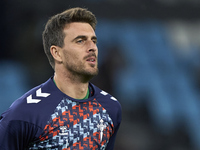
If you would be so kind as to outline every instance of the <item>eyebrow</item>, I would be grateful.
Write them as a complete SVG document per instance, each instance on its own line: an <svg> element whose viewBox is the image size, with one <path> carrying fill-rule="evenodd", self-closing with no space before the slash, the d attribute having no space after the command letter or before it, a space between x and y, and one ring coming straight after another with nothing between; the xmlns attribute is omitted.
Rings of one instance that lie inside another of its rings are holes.
<svg viewBox="0 0 200 150"><path fill-rule="evenodd" d="M83 35L80 35L76 37L72 40L72 42L78 39L87 39L87 36ZM96 36L92 36L92 38L90 39L97 40L97 37Z"/></svg>

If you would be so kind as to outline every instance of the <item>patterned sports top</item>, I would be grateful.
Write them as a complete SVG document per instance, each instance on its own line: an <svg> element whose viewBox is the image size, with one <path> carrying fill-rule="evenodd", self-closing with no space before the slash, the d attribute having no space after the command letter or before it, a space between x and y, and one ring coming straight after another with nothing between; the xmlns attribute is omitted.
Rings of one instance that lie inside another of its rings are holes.
<svg viewBox="0 0 200 150"><path fill-rule="evenodd" d="M27 149L34 150L38 149L59 150L113 150L116 136L121 120L121 106L117 100L109 94L90 83L89 85L93 90L93 95L87 99L83 100L77 100L70 97L61 92L56 86L53 81L53 77L46 82L34 88L15 101L8 110L1 115L0 126L0 150L18 150Z"/></svg>

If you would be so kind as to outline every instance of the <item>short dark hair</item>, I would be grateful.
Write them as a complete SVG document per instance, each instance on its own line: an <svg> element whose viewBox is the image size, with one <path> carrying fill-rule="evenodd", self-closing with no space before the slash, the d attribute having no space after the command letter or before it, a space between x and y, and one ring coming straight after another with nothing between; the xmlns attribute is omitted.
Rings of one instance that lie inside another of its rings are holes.
<svg viewBox="0 0 200 150"><path fill-rule="evenodd" d="M50 52L50 47L53 45L61 47L63 48L65 35L63 31L65 26L70 23L75 22L82 22L90 24L93 29L95 30L97 22L95 15L90 11L89 11L85 8L75 7L77 8L70 8L63 12L53 16L49 19L46 25L42 35L43 41L43 45L45 53L46 54L50 64L54 70L55 68L55 62L53 57Z"/></svg>

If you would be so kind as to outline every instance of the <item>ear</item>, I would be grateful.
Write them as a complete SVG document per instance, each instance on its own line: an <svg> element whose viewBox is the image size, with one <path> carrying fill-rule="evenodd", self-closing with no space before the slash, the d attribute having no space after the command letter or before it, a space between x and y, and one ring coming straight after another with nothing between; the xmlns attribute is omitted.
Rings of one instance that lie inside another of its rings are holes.
<svg viewBox="0 0 200 150"><path fill-rule="evenodd" d="M55 61L62 62L61 51L60 47L54 45L53 44L50 48L51 55L54 57Z"/></svg>

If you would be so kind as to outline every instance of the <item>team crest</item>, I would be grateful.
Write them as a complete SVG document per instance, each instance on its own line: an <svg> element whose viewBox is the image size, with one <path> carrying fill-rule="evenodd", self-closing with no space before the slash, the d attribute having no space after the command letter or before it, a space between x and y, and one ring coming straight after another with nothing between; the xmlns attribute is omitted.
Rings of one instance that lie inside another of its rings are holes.
<svg viewBox="0 0 200 150"><path fill-rule="evenodd" d="M104 125L104 120L102 118L100 121L100 125L99 123L97 126L100 131L100 143L102 140L103 136L103 132L106 127L105 123Z"/></svg>

